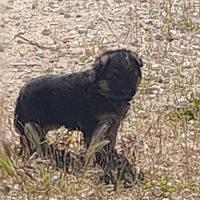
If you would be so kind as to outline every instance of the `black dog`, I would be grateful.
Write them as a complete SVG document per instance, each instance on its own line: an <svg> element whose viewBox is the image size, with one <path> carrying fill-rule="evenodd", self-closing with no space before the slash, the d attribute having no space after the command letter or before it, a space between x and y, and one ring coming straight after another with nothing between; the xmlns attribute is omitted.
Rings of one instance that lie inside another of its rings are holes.
<svg viewBox="0 0 200 200"><path fill-rule="evenodd" d="M129 50L123 49L106 51L98 57L97 57L93 68L82 72L75 73L64 75L46 75L33 79L24 85L20 92L17 102L14 117L14 124L16 129L22 136L26 137L24 128L26 122L31 122L39 125L46 132L51 129L58 128L62 125L71 130L79 130L83 132L88 147L90 143L92 135L96 128L101 124L109 121L110 127L107 132L107 136L110 142L110 150L114 149L118 128L122 119L124 118L129 107L129 103L136 92L142 78L141 69L140 69L143 65L142 60L134 53ZM22 145L23 147L23 140L21 140Z"/></svg>

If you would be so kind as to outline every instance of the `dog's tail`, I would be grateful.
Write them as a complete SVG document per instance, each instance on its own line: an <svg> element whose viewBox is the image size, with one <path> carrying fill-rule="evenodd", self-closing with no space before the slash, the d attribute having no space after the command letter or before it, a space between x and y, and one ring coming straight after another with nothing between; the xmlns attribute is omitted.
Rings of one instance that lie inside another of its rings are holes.
<svg viewBox="0 0 200 200"><path fill-rule="evenodd" d="M23 109L21 105L19 97L18 97L15 110L14 113L14 125L15 129L20 135L24 135L24 125L22 121L23 117L21 113L22 113L22 109Z"/></svg>

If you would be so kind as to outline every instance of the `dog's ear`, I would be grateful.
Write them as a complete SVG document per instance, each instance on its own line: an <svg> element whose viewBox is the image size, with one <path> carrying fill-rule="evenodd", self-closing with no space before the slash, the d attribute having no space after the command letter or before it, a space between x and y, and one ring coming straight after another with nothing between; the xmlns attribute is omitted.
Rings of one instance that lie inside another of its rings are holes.
<svg viewBox="0 0 200 200"><path fill-rule="evenodd" d="M137 56L134 56L134 57L136 61L140 67L143 67L143 63L142 59Z"/></svg>
<svg viewBox="0 0 200 200"><path fill-rule="evenodd" d="M118 51L119 50L109 50L111 51L107 51L99 55L96 59L94 65L94 70L99 72L97 73L99 74L104 71L104 69L105 67L112 58L117 55Z"/></svg>
<svg viewBox="0 0 200 200"><path fill-rule="evenodd" d="M108 62L109 60L109 56L106 54L102 54L96 58L95 61L94 66L94 70L99 73L103 72L104 68Z"/></svg>

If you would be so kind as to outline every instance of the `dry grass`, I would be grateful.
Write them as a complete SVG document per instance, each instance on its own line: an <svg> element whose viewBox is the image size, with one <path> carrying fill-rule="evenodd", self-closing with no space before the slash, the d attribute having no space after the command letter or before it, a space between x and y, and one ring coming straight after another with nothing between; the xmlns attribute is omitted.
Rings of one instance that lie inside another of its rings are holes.
<svg viewBox="0 0 200 200"><path fill-rule="evenodd" d="M1 89L0 94L4 95L1 99L1 138L10 138L10 147L0 151L11 157L9 162L3 155L0 159L1 184L0 191L5 199L88 199L200 199L200 115L200 4L199 0L171 1L138 0L134 1L113 0L85 1L57 1L18 0L14 1L5 1L1 4L0 26L2 30L0 34L0 51L1 63L0 76ZM20 88L30 77L51 72L56 73L76 71L89 68L96 54L107 48L125 46L139 52L144 61L143 76L143 81L131 107L129 114L122 124L118 136L116 148L124 153L130 161L143 171L145 178L145 185L136 184L130 189L124 189L119 185L114 192L110 186L104 186L99 183L96 172L91 169L76 176L69 175L62 171L56 171L45 163L34 161L22 161L17 158L16 151L18 137L13 129L12 123L14 104ZM9 175L2 169L13 170Z"/></svg>

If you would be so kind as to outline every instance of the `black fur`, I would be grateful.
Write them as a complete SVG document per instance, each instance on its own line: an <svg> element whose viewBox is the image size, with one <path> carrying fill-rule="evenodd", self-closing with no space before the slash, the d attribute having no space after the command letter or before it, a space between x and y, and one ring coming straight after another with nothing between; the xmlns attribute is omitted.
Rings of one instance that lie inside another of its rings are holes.
<svg viewBox="0 0 200 200"><path fill-rule="evenodd" d="M46 131L50 130L54 128L58 128L62 125L71 130L79 130L83 132L87 145L89 145L94 131L100 123L106 121L110 123L110 128L107 134L110 141L111 148L114 148L118 128L121 121L124 117L129 107L129 103L136 92L142 77L141 70L140 68L143 66L142 61L135 53L125 49L106 51L98 57L97 57L93 68L86 71L76 73L61 75L47 75L38 77L33 79L24 85L20 92L17 102L14 117L15 118L14 123L16 130L25 137L24 126L26 122L32 122L37 124Z"/></svg>

